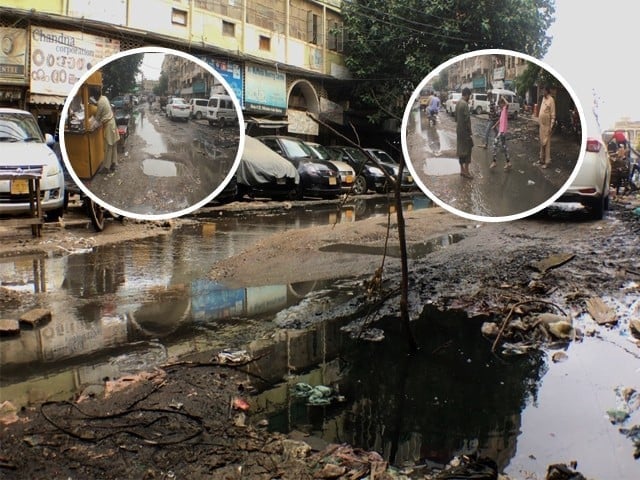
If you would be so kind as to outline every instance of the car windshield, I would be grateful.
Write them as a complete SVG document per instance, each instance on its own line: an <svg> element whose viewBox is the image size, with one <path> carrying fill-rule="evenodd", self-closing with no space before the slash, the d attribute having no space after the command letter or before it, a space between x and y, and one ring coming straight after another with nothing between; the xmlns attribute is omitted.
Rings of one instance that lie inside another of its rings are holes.
<svg viewBox="0 0 640 480"><path fill-rule="evenodd" d="M19 113L0 113L0 142L34 142L41 143L44 141L39 128L34 118L30 115Z"/></svg>
<svg viewBox="0 0 640 480"><path fill-rule="evenodd" d="M174 98L171 103L174 104L186 104L186 102L181 98Z"/></svg>
<svg viewBox="0 0 640 480"><path fill-rule="evenodd" d="M287 154L288 157L293 158L308 157L312 157L313 154L309 147L300 141L293 140L289 139L281 139L282 145Z"/></svg>
<svg viewBox="0 0 640 480"><path fill-rule="evenodd" d="M324 160L330 160L332 159L332 155L330 151L325 147L321 145L313 145L307 144L307 145L310 149L316 158L318 158Z"/></svg>
<svg viewBox="0 0 640 480"><path fill-rule="evenodd" d="M345 150L355 161L360 162L364 162L368 160L368 158L363 152L358 149L350 147L346 147Z"/></svg>
<svg viewBox="0 0 640 480"><path fill-rule="evenodd" d="M395 164L397 163L386 151L380 150L374 150L373 152L375 157L381 162Z"/></svg>

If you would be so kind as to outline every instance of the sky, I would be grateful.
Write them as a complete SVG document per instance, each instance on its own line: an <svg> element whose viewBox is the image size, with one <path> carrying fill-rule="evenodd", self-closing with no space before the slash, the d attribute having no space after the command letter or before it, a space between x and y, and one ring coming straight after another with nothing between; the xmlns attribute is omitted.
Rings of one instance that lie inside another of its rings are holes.
<svg viewBox="0 0 640 480"><path fill-rule="evenodd" d="M598 117L602 129L610 129L621 117L628 117L632 120L640 121L640 92L634 87L638 86L638 47L640 43L640 3L635 0L610 0L604 1L556 0L555 21L547 33L553 37L551 46L542 60L560 75L573 88L585 112L594 104L594 92L598 102Z"/></svg>
<svg viewBox="0 0 640 480"><path fill-rule="evenodd" d="M144 75L145 79L151 80L155 80L159 79L161 71L162 63L164 59L165 53L145 53L143 57L143 61L140 70Z"/></svg>

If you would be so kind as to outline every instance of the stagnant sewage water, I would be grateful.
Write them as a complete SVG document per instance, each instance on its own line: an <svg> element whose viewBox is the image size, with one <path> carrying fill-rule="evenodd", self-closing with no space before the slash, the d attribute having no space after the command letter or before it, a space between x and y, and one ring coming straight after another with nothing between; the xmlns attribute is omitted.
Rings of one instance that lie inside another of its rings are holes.
<svg viewBox="0 0 640 480"><path fill-rule="evenodd" d="M53 320L39 329L22 331L20 337L0 339L0 403L8 399L18 407L46 400L68 399L87 388L98 388L104 380L150 368L183 354L225 348L247 348L258 360L250 367L265 380L258 395L250 398L252 421L267 418L272 430L286 432L313 442L348 442L358 447L377 450L396 465L442 463L459 454L478 452L491 456L514 478L543 478L548 464L576 460L580 471L590 478L635 479L639 472L631 441L609 422L606 411L617 407L616 386L638 386L638 358L621 332L613 329L566 346L567 362L553 364L549 351L511 358L490 354L490 343L479 334L480 319L467 319L464 314L442 313L429 309L413 325L421 350L409 356L397 319L386 319L380 324L386 335L380 343L357 341L341 330L346 320L327 319L305 330L278 329L279 321L293 311L314 318L328 297L333 304L348 303L361 286L352 279L240 288L230 288L207 279L208 270L215 259L235 254L261 237L282 229L352 220L361 214L336 215L334 206L295 216L271 214L211 221L180 229L170 236L105 247L57 258L29 257L2 260L0 272L4 287L38 292L40 305L52 310ZM298 382L334 387L345 400L326 406L310 406L291 392ZM447 235L419 247L414 253L418 257L461 240L458 235ZM358 211L376 211L370 203ZM380 253L354 250L353 255Z"/></svg>

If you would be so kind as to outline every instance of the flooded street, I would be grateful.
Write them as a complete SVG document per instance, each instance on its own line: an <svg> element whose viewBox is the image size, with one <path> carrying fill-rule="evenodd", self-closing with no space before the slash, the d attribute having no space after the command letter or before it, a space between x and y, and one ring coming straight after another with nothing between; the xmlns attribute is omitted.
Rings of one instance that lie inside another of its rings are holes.
<svg viewBox="0 0 640 480"><path fill-rule="evenodd" d="M85 185L100 199L121 211L143 215L159 215L181 211L201 202L211 195L223 182L233 167L238 147L239 132L237 126L223 129L210 127L205 121L170 120L161 112L153 109L145 103L135 107L130 124L130 132L119 153L119 167L114 173L97 175L90 180L85 181Z"/></svg>
<svg viewBox="0 0 640 480"><path fill-rule="evenodd" d="M481 334L482 323L504 317L479 313L466 302L464 293L475 294L474 282L481 282L488 299L508 298L512 285L546 282L559 285L577 285L587 297L591 277L615 278L596 269L587 255L615 241L620 255L630 255L636 246L619 241L626 234L619 213L600 223L599 240L585 238L593 222L577 218L566 224L553 219L562 213L516 223L479 226L453 217L441 234L419 235L410 244L413 310L418 313L411 325L421 349L410 355L392 304L368 308L362 301L362 276L345 274L305 281L235 285L211 279L212 268L221 260L238 256L253 269L268 268L269 250L258 250L265 263L260 268L246 252L277 234L297 234L307 227L349 228L367 237L368 225L385 226L389 208L383 196L362 197L338 210L331 202L309 203L307 207L232 214L206 210L168 235L77 250L71 254L7 257L0 260L1 287L36 296L37 306L51 310L52 321L34 329L23 328L19 336L0 339L0 402L9 401L18 408L103 394L106 380L134 375L197 354L209 359L215 350L245 351L253 359L240 374L255 390L244 395L250 405L246 422L267 424L268 431L303 440L319 450L334 442L377 452L412 478L419 479L425 469L442 466L458 455L480 453L495 460L500 470L516 479L542 479L549 463L577 461L579 470L590 478L633 479L638 471L633 442L612 423L607 412L620 407L619 387L637 387L640 355L629 331L629 318L640 313L635 280L602 284L603 290L619 284L620 294L602 297L621 317L617 327L599 327L574 304L574 327L585 334L569 342L557 342L515 354L491 351L491 340ZM579 257L553 275L535 276L520 264L531 253L497 259L488 238L510 239L506 250L522 248L545 249L542 239L566 237ZM330 241L323 235L319 252L351 257L357 262L382 256L382 247L354 241ZM311 405L293 392L298 384L329 386L341 399L325 405ZM430 209L423 195L406 196L404 205L409 224L433 224L435 219L417 220ZM358 339L362 320L379 315L371 341ZM288 269L296 272L300 261L291 243ZM3 311L4 317L18 317L23 309L19 304ZM625 427L640 422L640 412L632 409ZM542 297L563 304L563 290ZM461 260L471 247L479 251L472 262ZM492 275L503 277L496 292L491 291ZM397 259L398 248L392 243L386 255ZM468 269L487 267L493 272L479 275ZM172 398L177 406L188 399L184 393ZM450 310L434 305L450 297ZM482 258L485 245L491 261ZM559 351L568 359L556 362ZM583 239L568 238L569 232Z"/></svg>
<svg viewBox="0 0 640 480"><path fill-rule="evenodd" d="M416 108L408 119L407 144L412 164L418 177L435 196L446 204L462 212L486 217L502 217L525 212L543 203L556 193L569 177L578 158L579 149L577 144L554 138L554 162L551 169L545 170L533 165L537 158L538 148L537 140L533 137L537 124L526 118L511 121L507 142L513 166L509 171L504 171L504 156L500 150L496 168L490 169L493 151L491 144L486 150L478 146L484 143L485 128L489 121L486 115L472 115L472 126L475 146L472 153L471 169L474 179L468 180L459 175L460 169L456 151L455 119L442 110L438 116L437 126L429 126L428 117Z"/></svg>

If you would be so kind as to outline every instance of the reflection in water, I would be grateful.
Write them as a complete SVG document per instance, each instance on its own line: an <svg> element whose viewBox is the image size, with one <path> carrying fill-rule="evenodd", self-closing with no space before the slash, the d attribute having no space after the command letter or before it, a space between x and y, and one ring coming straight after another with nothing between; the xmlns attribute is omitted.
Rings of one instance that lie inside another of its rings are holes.
<svg viewBox="0 0 640 480"><path fill-rule="evenodd" d="M407 249L407 254L409 258L414 259L420 258L449 245L454 244L464 239L466 235L460 234L448 234L425 242L411 244ZM340 243L327 245L319 248L320 251L358 254L385 255L385 246L360 245L354 244L344 244ZM386 251L386 256L400 258L400 248L396 245L388 245Z"/></svg>
<svg viewBox="0 0 640 480"><path fill-rule="evenodd" d="M149 176L166 177L173 177L177 176L179 170L178 166L175 162L163 160L155 159L147 159L143 161L143 170L144 174Z"/></svg>
<svg viewBox="0 0 640 480"><path fill-rule="evenodd" d="M341 320L326 322L306 332L286 332L277 343L254 353L269 360L258 360L252 369L263 378L276 380L294 372L301 372L287 382L269 386L255 400L257 417L269 417L271 429L277 431L301 430L335 443L346 442L368 450L377 450L393 463L433 461L446 464L454 455L478 452L491 456L504 468L514 453L521 412L527 399L535 396L538 381L544 371L542 356L525 357L504 361L492 355L480 332L479 323L463 316L453 316L431 311L414 324L416 336L423 344L420 353L408 356L399 321L394 318L383 323L386 339L380 343L355 342L340 331ZM293 397L289 390L297 382L330 385L347 398L348 404L326 408L307 407L304 401Z"/></svg>

